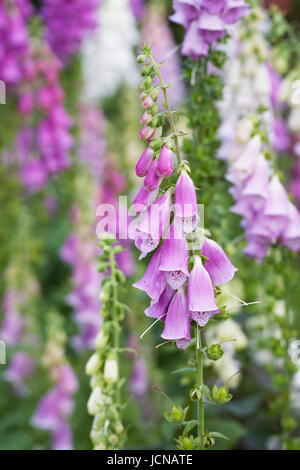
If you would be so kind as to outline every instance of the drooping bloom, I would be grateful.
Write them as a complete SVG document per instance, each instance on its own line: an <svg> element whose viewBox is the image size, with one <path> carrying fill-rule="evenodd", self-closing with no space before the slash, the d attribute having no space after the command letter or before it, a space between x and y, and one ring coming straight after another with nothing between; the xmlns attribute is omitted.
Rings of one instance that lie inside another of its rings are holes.
<svg viewBox="0 0 300 470"><path fill-rule="evenodd" d="M206 238L201 249L201 254L208 258L205 263L205 269L208 273L214 285L218 286L227 283L234 277L234 273L238 270L232 264L223 249L213 240Z"/></svg>
<svg viewBox="0 0 300 470"><path fill-rule="evenodd" d="M168 191L160 197L157 201L152 204L147 212L144 216L140 224L136 227L134 235L131 237L135 239L136 246L141 252L140 260L150 252L157 248L161 238L165 233L169 226L170 222L170 217L172 208L170 191Z"/></svg>
<svg viewBox="0 0 300 470"><path fill-rule="evenodd" d="M214 290L210 276L203 265L200 257L195 255L194 262L194 266L190 274L188 285L188 308L191 313L192 318L202 327L207 323L211 316L219 312L216 304Z"/></svg>
<svg viewBox="0 0 300 470"><path fill-rule="evenodd" d="M150 148L148 147L142 154L136 165L136 175L140 177L144 177L146 175L151 163L152 159L153 159L154 151Z"/></svg>
<svg viewBox="0 0 300 470"><path fill-rule="evenodd" d="M190 327L190 322L189 313L187 307L187 300L183 288L180 288L175 295L171 302L167 312L165 322L165 326L162 334L162 338L169 340L179 340L189 335Z"/></svg>
<svg viewBox="0 0 300 470"><path fill-rule="evenodd" d="M177 289L182 286L189 275L188 268L188 260L187 243L184 235L178 228L174 221L162 245L161 259L159 267L160 270L165 272L167 281L172 289Z"/></svg>
<svg viewBox="0 0 300 470"><path fill-rule="evenodd" d="M189 56L197 61L200 57L207 56L210 44L214 44L218 39L225 36L228 25L235 23L248 13L249 9L249 5L243 0L196 0L192 2L188 0L178 0L173 2L174 13L170 18L172 21L181 25L185 28L186 34L182 49L182 54Z"/></svg>
<svg viewBox="0 0 300 470"><path fill-rule="evenodd" d="M153 255L144 275L142 279L133 285L135 287L146 292L149 297L153 300L157 301L160 297L166 286L166 281L165 277L164 272L159 270L159 266L161 257L161 249L158 249Z"/></svg>
<svg viewBox="0 0 300 470"><path fill-rule="evenodd" d="M190 233L194 231L197 225L198 218L197 211L197 199L196 190L194 184L192 180L184 169L181 173L176 185L175 192L175 216L177 220L179 225L181 225L184 232L186 233Z"/></svg>

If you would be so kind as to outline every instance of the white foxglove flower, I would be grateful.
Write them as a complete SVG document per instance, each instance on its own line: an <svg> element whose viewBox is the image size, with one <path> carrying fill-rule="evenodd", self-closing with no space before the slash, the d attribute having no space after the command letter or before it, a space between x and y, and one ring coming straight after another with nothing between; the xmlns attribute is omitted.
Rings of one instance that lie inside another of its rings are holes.
<svg viewBox="0 0 300 470"><path fill-rule="evenodd" d="M129 0L105 0L99 10L99 26L95 33L90 35L88 39L84 42L82 49L82 57L84 84L83 94L86 101L91 102L106 97L112 96L124 82L129 87L136 87L139 80L139 76L134 51L134 47L139 43L139 36L134 17L129 4Z"/></svg>

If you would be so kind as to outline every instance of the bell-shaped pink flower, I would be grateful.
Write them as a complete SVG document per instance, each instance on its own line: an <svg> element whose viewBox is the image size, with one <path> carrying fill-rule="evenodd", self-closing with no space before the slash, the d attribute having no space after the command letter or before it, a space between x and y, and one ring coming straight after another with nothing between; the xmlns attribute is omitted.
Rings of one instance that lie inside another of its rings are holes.
<svg viewBox="0 0 300 470"><path fill-rule="evenodd" d="M165 315L167 311L171 301L174 296L174 291L171 287L167 285L165 289L161 295L158 300L153 300L150 305L145 311L146 316L153 318L160 318L164 316Z"/></svg>
<svg viewBox="0 0 300 470"><path fill-rule="evenodd" d="M186 349L191 342L190 330L189 330L186 336L182 338L176 340L176 344L178 348L182 350L186 350Z"/></svg>
<svg viewBox="0 0 300 470"><path fill-rule="evenodd" d="M297 251L300 250L300 213L293 204L289 201L289 221L283 230L282 236L282 240L283 244L293 251Z"/></svg>
<svg viewBox="0 0 300 470"><path fill-rule="evenodd" d="M197 225L198 216L197 211L197 201L196 190L194 184L192 180L185 170L183 170L177 182L175 190L175 215L176 219L183 229L184 233L190 233L194 231Z"/></svg>
<svg viewBox="0 0 300 470"><path fill-rule="evenodd" d="M214 241L206 238L202 247L201 252L204 256L208 258L205 263L205 269L208 273L214 285L218 286L219 285L224 284L230 281L234 277L234 273L238 270L232 264L224 251L221 246Z"/></svg>
<svg viewBox="0 0 300 470"><path fill-rule="evenodd" d="M234 163L234 168L242 178L243 177L246 178L252 174L256 166L256 163L260 154L262 145L260 136L256 135L250 140L245 149L240 156Z"/></svg>
<svg viewBox="0 0 300 470"><path fill-rule="evenodd" d="M176 222L173 222L167 235L163 243L162 248L160 267L158 268L166 273L166 280L172 289L177 289L182 286L189 275L188 268L188 255L186 239L184 235L177 226Z"/></svg>
<svg viewBox="0 0 300 470"><path fill-rule="evenodd" d="M188 308L194 320L197 321L200 326L204 326L212 315L219 312L216 304L213 286L209 274L203 266L200 256L195 256L194 266L190 274L188 285Z"/></svg>
<svg viewBox="0 0 300 470"><path fill-rule="evenodd" d="M269 244L265 242L265 243L256 240L252 240L249 236L248 240L248 244L246 248L244 249L244 253L248 256L255 259L260 262L264 261Z"/></svg>
<svg viewBox="0 0 300 470"><path fill-rule="evenodd" d="M149 191L143 186L135 198L133 204L133 209L137 214L143 212L148 209L151 205L157 198L159 190L159 188L153 191Z"/></svg>
<svg viewBox="0 0 300 470"><path fill-rule="evenodd" d="M133 285L135 287L147 293L147 295L153 300L157 302L166 287L166 282L165 277L163 272L158 269L160 261L161 253L161 249L158 249L154 254L150 262L142 279Z"/></svg>
<svg viewBox="0 0 300 470"><path fill-rule="evenodd" d="M210 43L214 42L226 34L225 26L221 18L217 14L213 15L204 10L199 18L197 27L202 36L206 42Z"/></svg>
<svg viewBox="0 0 300 470"><path fill-rule="evenodd" d="M130 238L134 238L136 246L142 253L140 260L144 257L158 246L161 238L169 227L172 207L171 196L169 190L152 204L141 222L136 228L135 234L131 235Z"/></svg>
<svg viewBox="0 0 300 470"><path fill-rule="evenodd" d="M149 191L153 191L159 187L161 183L163 178L158 174L157 169L157 160L155 159L151 163L144 181L144 187Z"/></svg>
<svg viewBox="0 0 300 470"><path fill-rule="evenodd" d="M269 184L268 191L268 196L264 210L264 215L268 221L268 225L271 231L278 237L288 220L289 202L287 194L285 189L282 184L281 184L277 175L274 175L271 180Z"/></svg>
<svg viewBox="0 0 300 470"><path fill-rule="evenodd" d="M147 147L145 150L142 154L137 163L136 168L136 175L140 177L144 177L146 174L149 168L153 158L154 152L151 148Z"/></svg>
<svg viewBox="0 0 300 470"><path fill-rule="evenodd" d="M241 192L241 197L248 202L251 207L257 212L264 204L267 198L268 194L267 187L268 187L269 177L270 171L267 163L265 159L261 158L258 162L254 172L246 182Z"/></svg>
<svg viewBox="0 0 300 470"><path fill-rule="evenodd" d="M196 62L200 58L208 55L209 46L201 35L199 35L197 20L193 20L190 24L187 30L183 44L182 49L182 55L192 57Z"/></svg>
<svg viewBox="0 0 300 470"><path fill-rule="evenodd" d="M161 150L159 156L156 170L159 175L166 178L172 175L173 171L173 152L165 145L164 145Z"/></svg>
<svg viewBox="0 0 300 470"><path fill-rule="evenodd" d="M180 288L175 295L170 304L166 317L165 323L165 327L161 336L165 339L170 340L178 340L185 337L189 335L190 327L190 318L187 307L187 302L185 294L183 288Z"/></svg>

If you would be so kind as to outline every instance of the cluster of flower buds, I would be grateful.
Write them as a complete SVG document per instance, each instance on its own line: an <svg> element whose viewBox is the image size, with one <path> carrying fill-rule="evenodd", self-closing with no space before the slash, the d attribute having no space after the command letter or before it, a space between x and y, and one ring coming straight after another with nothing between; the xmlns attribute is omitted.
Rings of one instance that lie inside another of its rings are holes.
<svg viewBox="0 0 300 470"><path fill-rule="evenodd" d="M167 340L175 340L178 347L184 349L191 343L190 325L193 320L201 327L205 326L211 317L220 312L216 302L216 286L226 283L232 279L236 270L221 247L214 241L200 235L198 224L198 211L196 189L190 174L189 165L185 162L180 162L180 154L177 145L179 135L174 128L174 121L167 102L166 88L157 65L152 56L150 48L145 44L142 55L137 60L147 64L142 68L143 82L142 107L146 109L142 119L144 126L140 135L149 144L137 163L136 172L138 176L145 177L143 186L134 202L134 210L141 215L130 235L141 252L141 259L150 253L154 252L143 278L133 286L146 292L151 300L151 306L144 311L147 316L161 320L165 323L162 337ZM157 115L157 108L155 101L158 92L157 87L152 87L152 82L156 73L159 77L165 93L166 104L173 135L157 138L155 134L161 125L162 114ZM177 152L178 165L177 174L173 175L173 150ZM190 256L188 249L188 237L197 239Z"/></svg>
<svg viewBox="0 0 300 470"><path fill-rule="evenodd" d="M122 351L119 346L120 323L124 318L124 311L129 308L118 300L118 287L125 282L125 276L118 268L116 256L123 248L115 244L115 239L108 231L101 236L99 244L102 251L98 270L106 274L101 283L102 287L100 297L102 304L101 316L104 320L101 329L95 341L96 350L90 358L86 365L86 372L91 378L90 382L92 390L87 406L89 414L94 417L91 433L91 437L95 450L110 450L122 448L127 435L121 421L121 412L120 389L123 383L119 376L118 356Z"/></svg>
<svg viewBox="0 0 300 470"><path fill-rule="evenodd" d="M63 331L63 323L61 318L57 313L49 312L47 320L47 332L48 340L46 346L45 353L42 359L42 365L49 370L49 375L54 387L45 394L39 402L31 421L33 426L37 428L49 431L52 437L52 450L70 450L73 448L72 439L72 433L67 420L73 410L73 396L78 388L78 382L73 370L65 357L65 349L66 337Z"/></svg>
<svg viewBox="0 0 300 470"><path fill-rule="evenodd" d="M70 163L69 152L73 142L70 130L72 122L63 105L64 97L64 92L59 82L59 72L61 68L61 63L53 54L46 43L39 42L31 46L23 63L24 73L24 80L19 92L19 111L24 117L25 125L18 138L18 146L22 148L19 156L21 171L21 178L25 187L32 191L39 189L46 183L49 177L65 169Z"/></svg>
<svg viewBox="0 0 300 470"><path fill-rule="evenodd" d="M3 80L8 85L12 84L14 85L20 82L23 78L22 60L26 54L29 46L29 36L26 23L28 18L32 12L32 7L29 0L3 0L0 5L0 41L1 45L0 52L0 80Z"/></svg>

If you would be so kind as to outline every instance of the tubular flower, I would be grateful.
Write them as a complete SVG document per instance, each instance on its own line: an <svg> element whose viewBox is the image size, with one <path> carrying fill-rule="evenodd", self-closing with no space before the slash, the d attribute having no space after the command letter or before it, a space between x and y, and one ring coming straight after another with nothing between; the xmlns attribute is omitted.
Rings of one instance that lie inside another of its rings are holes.
<svg viewBox="0 0 300 470"><path fill-rule="evenodd" d="M182 48L182 54L197 60L202 57L208 55L209 46L226 35L228 26L235 23L248 13L249 9L249 5L243 0L196 0L192 2L188 0L177 0L173 2L174 13L170 18L172 21L181 25L185 28L186 33Z"/></svg>

